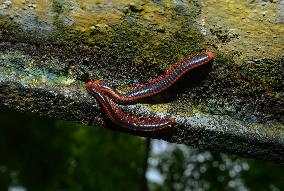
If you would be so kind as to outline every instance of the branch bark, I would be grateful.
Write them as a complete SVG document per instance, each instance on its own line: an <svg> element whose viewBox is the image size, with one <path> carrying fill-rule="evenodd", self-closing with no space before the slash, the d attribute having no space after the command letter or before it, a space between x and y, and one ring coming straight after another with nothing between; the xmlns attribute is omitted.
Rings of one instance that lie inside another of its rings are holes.
<svg viewBox="0 0 284 191"><path fill-rule="evenodd" d="M136 132L128 132L136 135L162 139L172 142L198 146L221 152L232 153L244 156L284 163L283 88L284 59L282 53L284 45L283 30L277 22L269 22L265 20L258 20L257 10L267 8L256 3L250 7L244 4L231 2L231 6L224 5L222 1L217 3L203 2L166 2L161 4L146 0L139 3L129 4L125 1L118 3L89 4L79 3L60 4L56 1L36 4L32 6L2 3L0 10L0 107L26 112L32 112L58 119L74 121L84 124L121 130L105 118L102 110L95 99L89 95L85 89L85 82L90 78L110 81L122 89L139 83L143 83L161 72L183 56L209 50L217 52L214 62L200 69L193 71L177 82L175 86L158 95L127 108L127 112L145 116L170 115L177 119L177 123L170 131L151 134L140 134ZM235 12L234 6L251 13L251 17L243 19L242 11ZM277 5L269 9L268 16L277 15Z"/></svg>

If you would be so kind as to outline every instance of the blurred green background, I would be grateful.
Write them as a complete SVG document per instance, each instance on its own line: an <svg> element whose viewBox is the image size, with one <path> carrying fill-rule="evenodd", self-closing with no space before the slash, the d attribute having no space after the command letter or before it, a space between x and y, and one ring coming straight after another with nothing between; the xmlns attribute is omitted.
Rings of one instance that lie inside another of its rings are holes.
<svg viewBox="0 0 284 191"><path fill-rule="evenodd" d="M214 190L256 190L260 191L268 190L277 191L284 190L284 165L275 164L258 160L246 159L189 147L184 145L170 144L162 141L146 139L104 129L79 125L74 123L52 120L36 116L4 110L0 110L0 190L19 191L62 191L66 190L77 191L89 190L118 191L122 190L141 191L149 190L154 191Z"/></svg>

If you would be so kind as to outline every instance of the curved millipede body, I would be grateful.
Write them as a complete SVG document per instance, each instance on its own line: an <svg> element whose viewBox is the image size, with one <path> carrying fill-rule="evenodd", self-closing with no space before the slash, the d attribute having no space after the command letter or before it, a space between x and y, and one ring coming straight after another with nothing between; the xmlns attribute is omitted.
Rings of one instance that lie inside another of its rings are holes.
<svg viewBox="0 0 284 191"><path fill-rule="evenodd" d="M175 119L171 118L139 118L135 116L129 115L120 110L117 106L116 103L113 102L111 98L110 98L102 92L101 92L97 83L93 83L92 79L91 82L90 80L86 85L87 89L91 95L92 95L97 98L97 99L103 107L106 112L107 116L115 123L126 128L139 131L155 131L171 127L171 125L175 123Z"/></svg>
<svg viewBox="0 0 284 191"><path fill-rule="evenodd" d="M167 69L165 73L145 84L139 85L134 87L128 92L123 94L119 92L108 83L100 81L95 82L97 87L100 91L104 92L117 101L122 102L120 103L127 102L132 102L138 99L150 96L158 93L166 89L175 83L179 78L192 69L202 65L208 62L213 59L214 55L211 51L206 53L202 53L194 57L187 57L182 60L178 62L168 69Z"/></svg>

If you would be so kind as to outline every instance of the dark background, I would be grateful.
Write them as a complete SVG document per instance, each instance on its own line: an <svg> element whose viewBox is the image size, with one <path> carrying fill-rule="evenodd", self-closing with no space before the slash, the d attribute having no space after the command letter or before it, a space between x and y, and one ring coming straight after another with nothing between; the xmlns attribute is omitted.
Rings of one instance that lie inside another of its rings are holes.
<svg viewBox="0 0 284 191"><path fill-rule="evenodd" d="M184 145L171 144L159 141L151 141L146 139L104 129L79 125L74 123L53 120L41 117L0 109L0 190L37 191L71 190L77 191L94 190L117 191L121 190L142 191L148 190L159 191L210 190L271 190L276 191L284 190L284 165L277 164L258 160L246 159L189 147Z"/></svg>

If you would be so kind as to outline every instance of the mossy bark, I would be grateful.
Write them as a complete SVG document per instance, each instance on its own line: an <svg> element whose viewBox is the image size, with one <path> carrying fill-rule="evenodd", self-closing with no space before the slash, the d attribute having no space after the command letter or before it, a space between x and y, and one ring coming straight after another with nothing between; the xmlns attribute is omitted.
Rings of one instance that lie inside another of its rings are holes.
<svg viewBox="0 0 284 191"><path fill-rule="evenodd" d="M109 81L123 90L130 86L146 82L151 78L159 74L176 61L186 55L193 55L208 50L216 52L214 62L189 73L168 90L129 108L128 111L138 115L153 116L157 113L171 115L177 119L177 123L170 131L139 135L163 139L167 141L205 147L216 151L234 153L244 156L266 159L280 162L284 162L284 129L283 120L284 96L283 89L284 59L283 54L284 50L283 7L282 3L250 1L236 2L218 1L214 3L203 1L169 1L165 0L121 1L73 1L56 0L52 1L39 1L35 4L22 1L6 1L0 4L0 106L26 112L33 112L59 119L75 121L90 125L120 129L106 119L96 100L87 93L84 84L90 78Z"/></svg>

